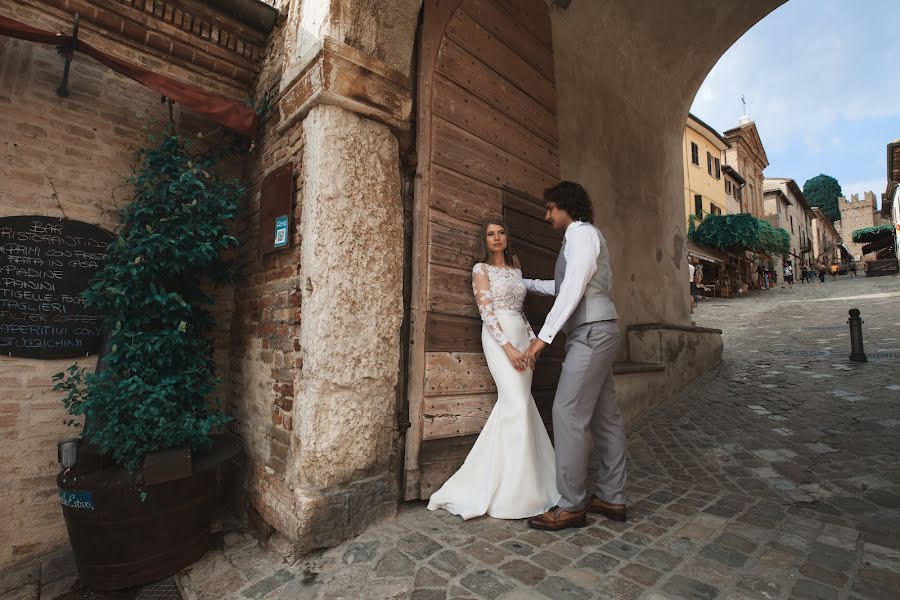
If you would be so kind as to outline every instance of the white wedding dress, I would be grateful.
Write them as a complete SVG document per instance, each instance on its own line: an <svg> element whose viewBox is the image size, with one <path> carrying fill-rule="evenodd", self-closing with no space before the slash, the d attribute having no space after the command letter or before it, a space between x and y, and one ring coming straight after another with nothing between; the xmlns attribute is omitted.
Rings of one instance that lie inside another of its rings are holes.
<svg viewBox="0 0 900 600"><path fill-rule="evenodd" d="M520 269L496 267L479 262L473 269L473 289L483 322L481 338L487 364L496 384L498 395L497 401L484 427L462 466L429 500L428 510L442 508L467 520L485 514L500 519L518 519L530 517L544 512L556 504L560 496L556 489L554 451L531 393L533 370L521 372L515 370L502 347L507 341L524 353L535 336L523 312L526 291Z"/></svg>

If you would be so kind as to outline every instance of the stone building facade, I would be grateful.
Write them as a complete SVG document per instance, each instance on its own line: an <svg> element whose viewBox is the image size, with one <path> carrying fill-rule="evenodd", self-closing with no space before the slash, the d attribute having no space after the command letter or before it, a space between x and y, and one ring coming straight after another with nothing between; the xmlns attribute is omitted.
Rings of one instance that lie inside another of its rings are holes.
<svg viewBox="0 0 900 600"><path fill-rule="evenodd" d="M754 122L745 115L740 121L737 127L725 131L723 135L730 147L725 153L725 163L735 169L747 182L741 191L743 212L747 212L758 218L764 218L765 214L763 197L764 191L764 177L763 172L769 163L757 128Z"/></svg>
<svg viewBox="0 0 900 600"><path fill-rule="evenodd" d="M851 255L853 261L863 261L862 243L853 242L852 237L853 230L881 225L884 221L879 211L875 194L868 190L861 199L858 194L853 194L849 200L842 195L838 200L841 217L834 225Z"/></svg>
<svg viewBox="0 0 900 600"><path fill-rule="evenodd" d="M732 195L726 193L726 176L722 169L728 144L720 134L693 114L689 114L685 128L683 141L685 212L689 220L692 214L697 221L710 214L728 214L730 204L728 200Z"/></svg>
<svg viewBox="0 0 900 600"><path fill-rule="evenodd" d="M792 178L765 178L764 183L764 205L765 217L775 228L783 228L790 235L790 254L779 261L778 267L782 273L785 259L791 262L796 272L801 265L813 262L813 250L812 223L814 216L800 188Z"/></svg>
<svg viewBox="0 0 900 600"><path fill-rule="evenodd" d="M688 108L708 70L736 38L782 2L726 2L675 7L666 2L574 2L565 9L537 0L276 0L272 19L224 14L211 2L72 0L0 0L0 14L42 29L70 31L73 13L82 15L82 38L109 53L226 98L255 102L263 112L254 146L228 167L250 190L237 222L243 280L219 293L217 355L227 409L246 448L242 470L228 482L232 500L274 543L306 550L333 544L394 513L403 498L424 497L471 442L454 434L425 449L430 398L459 398L459 421L489 410L490 380L471 348L467 270L476 222L500 208L528 217L543 187L559 177L581 181L594 199L597 221L609 243L622 336L617 377L624 411L632 416L660 401L720 359L721 336L689 325L680 152ZM61 215L116 228L115 207L129 200L123 182L148 117L169 121L159 95L80 56L74 61L69 99L55 96L62 65L53 48L0 37L0 127L3 131L1 214ZM57 440L65 435L63 407L50 389L50 375L70 363L0 357L0 435L5 453L0 509L13 516L0 522L0 567L46 552L66 541L54 486ZM265 176L287 165L293 172L290 243L280 252L260 252L261 188ZM231 140L215 124L175 107L178 131L217 145ZM522 241L540 247L544 230L522 226ZM446 374L466 374L464 394L446 390L459 379ZM455 359L457 371L441 369Z"/></svg>
<svg viewBox="0 0 900 600"><path fill-rule="evenodd" d="M817 265L820 260L827 266L840 261L842 239L834 225L822 211L817 207L813 207L812 210L814 217L812 221L812 228L811 235L813 243L813 259Z"/></svg>

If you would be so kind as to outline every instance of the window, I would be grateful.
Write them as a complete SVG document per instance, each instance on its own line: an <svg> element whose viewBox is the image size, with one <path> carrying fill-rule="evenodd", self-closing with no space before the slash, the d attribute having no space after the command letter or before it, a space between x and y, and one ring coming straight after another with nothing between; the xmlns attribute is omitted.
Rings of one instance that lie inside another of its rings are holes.
<svg viewBox="0 0 900 600"><path fill-rule="evenodd" d="M713 166L712 157L711 153L707 152L707 162L708 172L711 176L713 173Z"/></svg>
<svg viewBox="0 0 900 600"><path fill-rule="evenodd" d="M702 218L703 212L702 195L698 194L694 196L695 207L695 211L694 213L697 217Z"/></svg>
<svg viewBox="0 0 900 600"><path fill-rule="evenodd" d="M791 215L790 217L791 233L794 233L794 229L793 216Z"/></svg>
<svg viewBox="0 0 900 600"><path fill-rule="evenodd" d="M726 194L731 195L732 195L732 185L730 180L726 179L725 182L725 188Z"/></svg>
<svg viewBox="0 0 900 600"><path fill-rule="evenodd" d="M691 162L695 165L699 166L699 148L697 144L693 142L691 144Z"/></svg>
<svg viewBox="0 0 900 600"><path fill-rule="evenodd" d="M716 205L712 203L710 205L710 214L715 215L722 215L721 208Z"/></svg>
<svg viewBox="0 0 900 600"><path fill-rule="evenodd" d="M733 189L735 196L739 201L742 200L742 189L739 187L735 186Z"/></svg>
<svg viewBox="0 0 900 600"><path fill-rule="evenodd" d="M721 179L721 166L720 159L716 158L714 162L715 162L715 176L717 180Z"/></svg>

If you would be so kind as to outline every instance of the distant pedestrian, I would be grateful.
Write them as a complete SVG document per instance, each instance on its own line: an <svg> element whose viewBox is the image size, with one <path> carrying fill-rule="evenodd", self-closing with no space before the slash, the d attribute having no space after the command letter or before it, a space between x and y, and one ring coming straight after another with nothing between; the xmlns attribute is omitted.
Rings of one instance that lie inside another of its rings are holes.
<svg viewBox="0 0 900 600"><path fill-rule="evenodd" d="M855 277L857 276L857 268L856 261L851 261L849 264L849 270L851 274Z"/></svg>
<svg viewBox="0 0 900 600"><path fill-rule="evenodd" d="M766 281L765 274L765 270L762 265L758 265L756 270L758 287L761 289L768 289L768 285Z"/></svg>
<svg viewBox="0 0 900 600"><path fill-rule="evenodd" d="M792 287L793 283L793 275L794 273L793 268L790 262L786 262L784 268L783 272L784 280L781 287L783 288L785 287L785 283Z"/></svg>
<svg viewBox="0 0 900 600"><path fill-rule="evenodd" d="M694 280L695 272L695 267L691 258L688 262L689 279L690 283L689 290L690 288L690 301L691 313L693 313L695 305L696 288L696 284Z"/></svg>
<svg viewBox="0 0 900 600"><path fill-rule="evenodd" d="M825 277L827 273L826 267L824 263L820 261L817 266L818 275L820 282L825 282Z"/></svg>
<svg viewBox="0 0 900 600"><path fill-rule="evenodd" d="M838 265L835 263L833 263L830 268L831 273L832 277L832 281L836 281L836 279L838 272Z"/></svg>

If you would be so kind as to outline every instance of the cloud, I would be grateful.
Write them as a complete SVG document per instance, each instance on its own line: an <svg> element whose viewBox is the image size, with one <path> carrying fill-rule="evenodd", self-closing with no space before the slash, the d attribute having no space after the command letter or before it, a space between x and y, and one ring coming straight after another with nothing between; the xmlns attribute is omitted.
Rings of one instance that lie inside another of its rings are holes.
<svg viewBox="0 0 900 600"><path fill-rule="evenodd" d="M895 0L790 0L753 27L723 55L698 90L691 111L721 132L736 126L742 112L741 95L747 99L747 114L755 121L771 164L764 174L768 176L791 177L800 183L822 172L837 177L847 195L873 190L879 198L885 187L885 145L900 134L900 77L894 76L900 51L900 4Z"/></svg>

